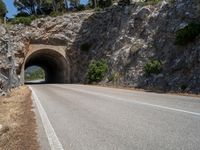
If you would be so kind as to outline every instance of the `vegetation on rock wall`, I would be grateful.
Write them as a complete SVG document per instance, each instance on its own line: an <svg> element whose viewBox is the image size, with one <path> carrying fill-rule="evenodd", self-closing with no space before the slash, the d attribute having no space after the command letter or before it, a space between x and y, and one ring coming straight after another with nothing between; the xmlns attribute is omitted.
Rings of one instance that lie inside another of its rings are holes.
<svg viewBox="0 0 200 150"><path fill-rule="evenodd" d="M180 89L183 91L185 91L187 89L188 85L184 83L180 85Z"/></svg>
<svg viewBox="0 0 200 150"><path fill-rule="evenodd" d="M86 42L86 43L81 44L80 49L82 51L88 52L90 49L92 45L90 43Z"/></svg>
<svg viewBox="0 0 200 150"><path fill-rule="evenodd" d="M200 33L200 24L196 23L191 23L185 27L184 28L177 31L176 35L176 39L175 44L180 45L186 45L191 42L195 40L196 38Z"/></svg>
<svg viewBox="0 0 200 150"><path fill-rule="evenodd" d="M162 65L160 61L158 60L150 60L145 64L144 69L146 75L155 74L159 74L160 73L162 69Z"/></svg>
<svg viewBox="0 0 200 150"><path fill-rule="evenodd" d="M102 59L100 60L92 60L90 64L89 65L87 73L87 77L90 83L93 82L98 82L102 80L107 72L108 72L108 66L106 61Z"/></svg>
<svg viewBox="0 0 200 150"><path fill-rule="evenodd" d="M12 24L21 24L19 23L26 25L30 25L31 23L36 17L32 16L28 16L26 17L14 17L16 18L11 21Z"/></svg>

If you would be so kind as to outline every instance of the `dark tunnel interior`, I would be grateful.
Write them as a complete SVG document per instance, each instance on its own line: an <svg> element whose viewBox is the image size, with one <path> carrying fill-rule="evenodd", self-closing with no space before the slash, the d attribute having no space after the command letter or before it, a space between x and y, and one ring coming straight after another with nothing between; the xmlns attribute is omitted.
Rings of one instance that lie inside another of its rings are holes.
<svg viewBox="0 0 200 150"><path fill-rule="evenodd" d="M63 56L59 53L53 50L43 49L44 50L40 50L36 52L35 52L28 57L25 64L25 70L29 67L34 66L38 66L44 69L45 73L45 83L66 83L67 73L67 69L68 65L66 60L64 56Z"/></svg>

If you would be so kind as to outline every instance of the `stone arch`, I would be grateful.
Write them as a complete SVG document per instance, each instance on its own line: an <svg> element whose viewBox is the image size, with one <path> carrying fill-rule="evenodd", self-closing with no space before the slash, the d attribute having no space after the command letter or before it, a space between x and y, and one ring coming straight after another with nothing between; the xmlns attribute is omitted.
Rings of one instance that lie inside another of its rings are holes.
<svg viewBox="0 0 200 150"><path fill-rule="evenodd" d="M23 63L21 74L21 82L24 83L24 75L25 69L31 66L38 66L44 69L46 74L46 82L49 83L69 83L70 81L70 63L68 58L66 55L66 50L65 52L66 47L64 46L58 46L48 45L36 44L34 45L30 45L29 47L29 51L25 58L24 65Z"/></svg>

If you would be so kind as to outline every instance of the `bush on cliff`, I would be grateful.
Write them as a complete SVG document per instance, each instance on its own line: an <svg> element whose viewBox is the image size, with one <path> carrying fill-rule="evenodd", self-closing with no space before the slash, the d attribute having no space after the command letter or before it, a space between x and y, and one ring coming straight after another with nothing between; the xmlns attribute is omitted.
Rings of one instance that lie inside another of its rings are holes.
<svg viewBox="0 0 200 150"><path fill-rule="evenodd" d="M92 45L89 43L87 42L80 45L80 50L83 51L88 52L90 49Z"/></svg>
<svg viewBox="0 0 200 150"><path fill-rule="evenodd" d="M200 33L200 24L196 23L190 23L189 25L184 28L177 31L176 35L176 39L175 44L178 45L186 45L191 42L195 40L196 38Z"/></svg>
<svg viewBox="0 0 200 150"><path fill-rule="evenodd" d="M32 21L37 17L33 16L29 16L27 17L16 17L10 22L13 24L21 24L19 23L26 25L30 25Z"/></svg>
<svg viewBox="0 0 200 150"><path fill-rule="evenodd" d="M106 61L102 59L100 60L92 60L90 64L89 65L87 73L87 77L90 83L93 82L97 82L101 81L104 77L108 70L108 66Z"/></svg>
<svg viewBox="0 0 200 150"><path fill-rule="evenodd" d="M160 61L158 60L149 60L144 67L144 70L146 75L155 74L159 74L160 73L162 69L162 65Z"/></svg>
<svg viewBox="0 0 200 150"><path fill-rule="evenodd" d="M86 5L80 4L79 4L76 9L79 11L82 11L86 9L85 6Z"/></svg>

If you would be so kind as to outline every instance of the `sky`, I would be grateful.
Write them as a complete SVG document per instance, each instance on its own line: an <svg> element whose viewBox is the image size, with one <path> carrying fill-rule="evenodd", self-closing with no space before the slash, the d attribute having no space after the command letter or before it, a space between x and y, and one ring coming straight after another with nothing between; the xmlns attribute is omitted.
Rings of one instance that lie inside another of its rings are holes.
<svg viewBox="0 0 200 150"><path fill-rule="evenodd" d="M5 3L7 7L8 13L7 12L7 17L9 17L9 18L14 16L17 12L17 10L14 6L13 4L13 0L3 0Z"/></svg>
<svg viewBox="0 0 200 150"><path fill-rule="evenodd" d="M3 0L5 3L7 7L8 13L7 12L7 17L12 18L10 17L15 17L13 16L17 14L17 10L14 6L13 4L13 0ZM80 0L81 5L82 4L85 4L89 1L87 0Z"/></svg>

